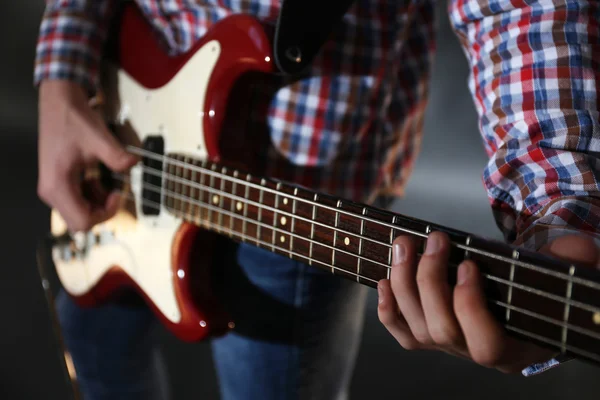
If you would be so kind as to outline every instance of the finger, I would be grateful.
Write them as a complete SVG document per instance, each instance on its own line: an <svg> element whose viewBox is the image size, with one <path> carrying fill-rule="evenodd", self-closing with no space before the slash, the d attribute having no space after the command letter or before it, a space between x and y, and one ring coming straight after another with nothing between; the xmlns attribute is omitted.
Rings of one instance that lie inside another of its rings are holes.
<svg viewBox="0 0 600 400"><path fill-rule="evenodd" d="M545 254L555 256L567 260L567 261L587 265L591 267L598 265L600 258L600 250L592 238L584 235L569 235L558 238L541 248L540 252Z"/></svg>
<svg viewBox="0 0 600 400"><path fill-rule="evenodd" d="M88 139L85 144L87 154L95 156L101 161L110 169L114 171L124 171L133 166L138 161L138 157L132 154L127 152L125 148L118 140L108 129L101 120L96 123L89 126L86 139Z"/></svg>
<svg viewBox="0 0 600 400"><path fill-rule="evenodd" d="M457 318L462 329L471 358L478 364L491 368L504 363L503 360L509 357L507 346L508 341L502 328L494 318L489 310L485 301L479 273L475 264L471 261L465 261L458 266L457 283L454 290L454 307Z"/></svg>
<svg viewBox="0 0 600 400"><path fill-rule="evenodd" d="M56 208L63 217L70 231L75 232L89 229L90 225L91 209L91 205L85 198L82 193L79 179L80 174L76 168L65 174L60 172L62 170L58 169L53 187L49 202Z"/></svg>
<svg viewBox="0 0 600 400"><path fill-rule="evenodd" d="M433 341L428 331L416 282L417 256L417 244L415 239L407 236L400 236L393 241L393 252L392 267L390 275L391 287L394 296L401 313L409 326L414 336L421 344L428 345L433 345Z"/></svg>
<svg viewBox="0 0 600 400"><path fill-rule="evenodd" d="M437 345L448 348L464 351L464 339L452 306L452 292L448 280L447 266L450 250L450 243L447 235L441 232L433 232L428 237L425 251L419 263L417 274L417 283L426 322L430 336Z"/></svg>
<svg viewBox="0 0 600 400"><path fill-rule="evenodd" d="M421 347L419 343L411 332L404 318L399 314L398 309L390 284L389 280L385 279L379 281L378 286L379 301L377 310L379 320L401 346L407 350L415 350Z"/></svg>
<svg viewBox="0 0 600 400"><path fill-rule="evenodd" d="M113 217L119 210L122 198L120 194L116 191L108 194L104 203L101 207L94 208L91 215L90 219L90 223L92 226L99 223L103 222Z"/></svg>

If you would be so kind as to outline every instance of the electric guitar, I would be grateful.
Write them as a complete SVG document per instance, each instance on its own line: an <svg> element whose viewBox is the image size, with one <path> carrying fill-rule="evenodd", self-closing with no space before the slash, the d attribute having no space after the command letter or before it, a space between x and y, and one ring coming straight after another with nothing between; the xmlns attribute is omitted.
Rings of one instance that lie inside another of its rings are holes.
<svg viewBox="0 0 600 400"><path fill-rule="evenodd" d="M319 193L269 177L260 176L240 163L240 148L259 139L238 137L225 139L232 118L226 118L230 103L244 104L235 97L237 83L250 74L268 75L277 73L273 63L269 36L259 22L246 15L233 15L215 24L200 42L184 55L169 58L161 49L149 26L135 7L126 7L121 19L117 61L104 78L106 101L103 111L128 150L142 159L128 174L107 173L107 184L118 185L123 194L123 204L116 216L85 233L70 235L59 213L51 211L52 259L62 287L82 306L93 306L109 299L122 288L134 288L173 334L183 341L197 341L223 334L236 327L216 297L210 283L211 240L217 235L253 245L309 264L360 284L375 287L380 279L390 277L391 243L399 234L409 234L424 242L430 232L441 229L452 238L451 268L468 258L476 262L484 275L490 308L510 334L589 362L600 363L600 271L584 268L532 252L384 210ZM238 143L237 154L228 154L227 147Z"/></svg>

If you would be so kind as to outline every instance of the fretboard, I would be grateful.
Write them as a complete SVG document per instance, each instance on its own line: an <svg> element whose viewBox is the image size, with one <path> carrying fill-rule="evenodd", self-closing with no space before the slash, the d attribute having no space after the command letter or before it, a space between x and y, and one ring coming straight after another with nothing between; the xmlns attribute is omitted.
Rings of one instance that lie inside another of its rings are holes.
<svg viewBox="0 0 600 400"><path fill-rule="evenodd" d="M489 304L496 317L511 334L570 355L600 364L600 271L584 268L506 244L373 207L337 198L275 180L255 176L212 163L207 163L172 154L165 158L164 172L150 167L144 172L163 177L162 184L153 190L162 193L161 201L168 211L185 220L229 237L329 271L334 274L374 288L379 280L390 277L392 254L392 242L398 235L410 235L418 240L421 255L428 234L434 231L444 231L451 239L450 276L455 276L455 269L465 258L474 260L482 272Z"/></svg>

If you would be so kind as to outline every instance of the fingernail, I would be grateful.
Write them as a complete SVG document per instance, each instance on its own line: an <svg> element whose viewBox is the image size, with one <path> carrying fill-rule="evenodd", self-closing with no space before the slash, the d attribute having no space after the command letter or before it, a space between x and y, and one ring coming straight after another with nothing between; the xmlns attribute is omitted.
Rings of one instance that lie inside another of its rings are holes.
<svg viewBox="0 0 600 400"><path fill-rule="evenodd" d="M430 235L427 240L426 244L425 255L431 255L435 253L439 250L440 246L440 242L439 238L436 237L436 235Z"/></svg>
<svg viewBox="0 0 600 400"><path fill-rule="evenodd" d="M405 261L406 255L406 249L404 245L404 244L395 243L393 246L393 257L392 266L397 265Z"/></svg>
<svg viewBox="0 0 600 400"><path fill-rule="evenodd" d="M471 271L470 272L470 267L469 263L461 263L459 267L457 273L457 286L459 286L465 283L466 282Z"/></svg>
<svg viewBox="0 0 600 400"><path fill-rule="evenodd" d="M381 285L382 284L378 284L378 303L381 304L383 303L383 289Z"/></svg>

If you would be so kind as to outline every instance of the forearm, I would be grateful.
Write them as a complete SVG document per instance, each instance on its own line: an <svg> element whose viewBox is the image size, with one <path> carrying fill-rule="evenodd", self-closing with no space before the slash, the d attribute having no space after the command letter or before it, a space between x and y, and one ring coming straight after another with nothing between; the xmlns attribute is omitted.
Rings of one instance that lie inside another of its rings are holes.
<svg viewBox="0 0 600 400"><path fill-rule="evenodd" d="M35 58L34 83L37 87L42 80L60 79L73 81L81 85L89 95L93 95L99 87L99 73L102 56L102 50L107 36L109 22L116 5L116 0L47 0L45 9L41 23Z"/></svg>

